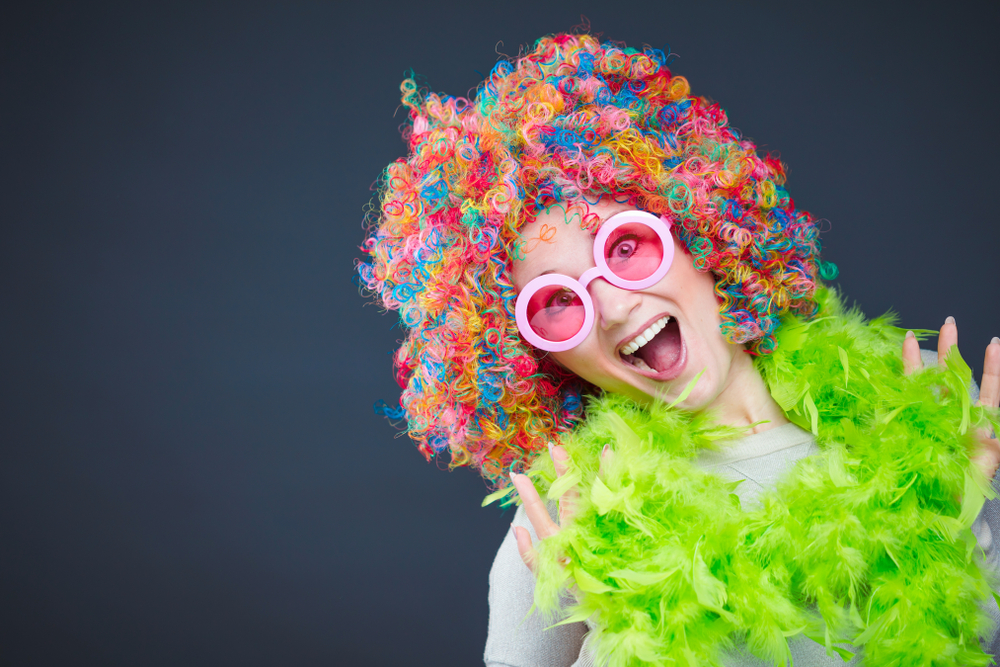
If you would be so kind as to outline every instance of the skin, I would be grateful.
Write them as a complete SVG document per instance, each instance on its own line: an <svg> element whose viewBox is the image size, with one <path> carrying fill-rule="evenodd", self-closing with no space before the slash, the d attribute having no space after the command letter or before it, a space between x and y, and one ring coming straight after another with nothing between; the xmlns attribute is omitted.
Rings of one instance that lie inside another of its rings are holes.
<svg viewBox="0 0 1000 667"><path fill-rule="evenodd" d="M663 280L647 289L636 291L622 290L599 278L587 286L595 307L595 325L589 336L573 350L549 353L559 364L606 391L621 393L643 404L659 398L672 402L701 369L704 373L692 392L680 405L692 411L711 410L721 423L737 426L754 426L751 431L759 432L787 422L742 345L729 343L721 334L718 304L713 289L714 277L696 270L684 249L676 242L673 264ZM567 219L563 209L550 209L525 226L524 239L538 238L543 225L558 230L512 265L513 280L519 290L541 273L552 271L576 278L593 266L593 235ZM663 313L677 319L687 351L687 362L680 376L668 382L660 382L634 372L617 354L621 344L645 328L645 324ZM545 505L527 475L510 474L531 523L541 540L558 532L560 524L572 517L578 495L572 488L561 498L558 523L551 520ZM1000 403L1000 339L996 338L987 346L980 392L980 404L996 408ZM990 480L1000 465L1000 441L990 432L979 432L980 449L973 461ZM923 367L916 338L910 332L904 340L902 354L905 373L919 372ZM529 531L512 527L522 561L533 570L534 551ZM957 342L957 327L950 317L940 331L938 351L941 360ZM589 208L603 219L634 206L604 200ZM566 471L568 456L561 447L549 445L558 476ZM614 454L605 446L601 466Z"/></svg>
<svg viewBox="0 0 1000 667"><path fill-rule="evenodd" d="M656 284L644 290L632 291L616 287L599 277L587 287L595 306L595 325L588 338L571 350L549 353L559 364L586 380L607 391L623 394L643 404L658 398L672 402L700 372L704 373L681 406L692 411L711 410L720 422L736 426L751 426L754 433L788 422L771 396L743 345L728 342L720 332L721 319L712 275L695 269L690 257L675 239L675 255L668 274ZM556 229L547 242L536 244L511 266L513 278L518 291L540 274L551 271L577 279L593 265L593 233L580 227L578 213L568 217L562 208L553 208L540 215L523 230L524 239L538 239L542 229ZM618 354L620 347L665 313L678 322L688 357L681 375L667 383L641 375ZM589 208L603 220L635 206L605 200Z"/></svg>
<svg viewBox="0 0 1000 667"><path fill-rule="evenodd" d="M1000 338L994 337L986 349L978 405L996 408L1000 405ZM977 437L980 442L979 452L972 459L988 479L993 479L1000 464L1000 440L987 429L978 432ZM902 354L905 374L909 374L923 370L923 365L918 342L912 332L908 332L904 340ZM953 317L948 317L940 330L938 340L938 357L942 361L953 347L957 347L958 339L957 325Z"/></svg>

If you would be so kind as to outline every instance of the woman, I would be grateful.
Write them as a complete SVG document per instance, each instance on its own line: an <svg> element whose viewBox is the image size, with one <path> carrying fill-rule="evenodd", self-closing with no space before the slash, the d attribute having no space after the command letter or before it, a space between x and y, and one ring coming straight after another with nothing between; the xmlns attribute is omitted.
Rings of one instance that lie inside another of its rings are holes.
<svg viewBox="0 0 1000 667"><path fill-rule="evenodd" d="M512 64L501 60L479 90L475 102L427 93L404 81L403 102L411 110L410 155L387 169L380 218L365 245L373 263L359 267L363 280L410 328L396 358L408 431L428 458L449 451L452 465L474 465L505 495L515 487L524 503L493 567L487 664L534 664L750 664L794 658L802 664L841 664L851 640L869 664L988 663L975 635L989 634L981 608L990 594L970 526L979 530L980 545L991 546L978 519L1000 448L984 429L996 413L968 405L960 357L950 354L946 370L917 372L922 362L914 336L902 341L908 378L902 377L896 330L881 320L866 326L818 282L837 273L819 259L818 229L784 190L784 167L729 128L722 109L690 94L687 81L670 73L659 50L633 51L585 35L554 35ZM1000 340L988 347L982 401L995 409L1000 391ZM553 499L562 496L560 531L526 475L528 471ZM543 608L569 615L565 626L531 615L532 592ZM939 336L942 354L958 339L951 321ZM526 569L512 570L517 551L537 571L537 589ZM982 453L971 450L970 433L980 434ZM533 550L529 520L542 545Z"/></svg>

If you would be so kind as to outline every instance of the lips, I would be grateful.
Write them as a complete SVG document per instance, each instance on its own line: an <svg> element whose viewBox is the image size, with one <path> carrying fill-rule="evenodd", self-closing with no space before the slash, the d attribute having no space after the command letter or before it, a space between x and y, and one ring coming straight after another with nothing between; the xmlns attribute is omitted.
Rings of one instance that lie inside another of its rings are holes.
<svg viewBox="0 0 1000 667"><path fill-rule="evenodd" d="M677 319L671 317L663 324L664 316L658 316L644 326L640 333L619 348L622 361L636 373L658 381L669 381L679 376L683 371L686 360L686 348ZM656 332L650 337L651 330Z"/></svg>

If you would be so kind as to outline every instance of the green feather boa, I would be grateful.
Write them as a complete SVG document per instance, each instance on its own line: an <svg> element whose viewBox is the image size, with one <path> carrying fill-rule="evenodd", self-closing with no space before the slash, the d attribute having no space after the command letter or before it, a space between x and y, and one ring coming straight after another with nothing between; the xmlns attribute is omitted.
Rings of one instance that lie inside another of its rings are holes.
<svg viewBox="0 0 1000 667"><path fill-rule="evenodd" d="M732 484L696 468L691 461L701 448L714 447L735 433L706 416L661 405L646 408L611 394L591 401L586 420L564 443L572 461L569 472L557 481L550 457L539 457L530 473L551 500L575 484L581 495L577 516L561 532L538 545L536 604L541 610L558 610L562 591L574 587L577 601L564 622L593 621L597 656L611 665L719 665L726 650L741 640L754 655L783 665L791 657L787 639L802 633L850 660L851 653L835 645L846 641L861 649L868 665L986 665L991 662L976 638L989 630L989 620L978 604L991 594L970 528L986 497L994 497L988 482L968 460L974 448L973 428L997 423L997 412L969 404L970 368L953 352L945 365L904 378L900 358L902 334L887 317L866 323L858 311L845 312L835 292L820 290L821 314L808 323L791 317L782 326L776 352L756 362L773 395L791 420L814 433L822 453L797 462L776 489L762 495L760 509L742 509ZM599 453L610 442L614 461L598 475Z"/></svg>

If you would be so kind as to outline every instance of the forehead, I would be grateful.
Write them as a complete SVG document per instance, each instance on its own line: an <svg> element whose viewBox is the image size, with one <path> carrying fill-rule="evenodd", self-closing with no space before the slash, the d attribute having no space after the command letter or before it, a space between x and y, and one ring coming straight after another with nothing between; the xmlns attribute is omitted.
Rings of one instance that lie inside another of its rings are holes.
<svg viewBox="0 0 1000 667"><path fill-rule="evenodd" d="M603 200L597 204L578 203L553 205L541 213L532 221L526 224L521 231L517 253L512 263L512 272L515 284L518 289L537 276L550 272L557 272L576 277L593 264L593 238L603 221L619 212L635 208L629 204Z"/></svg>

